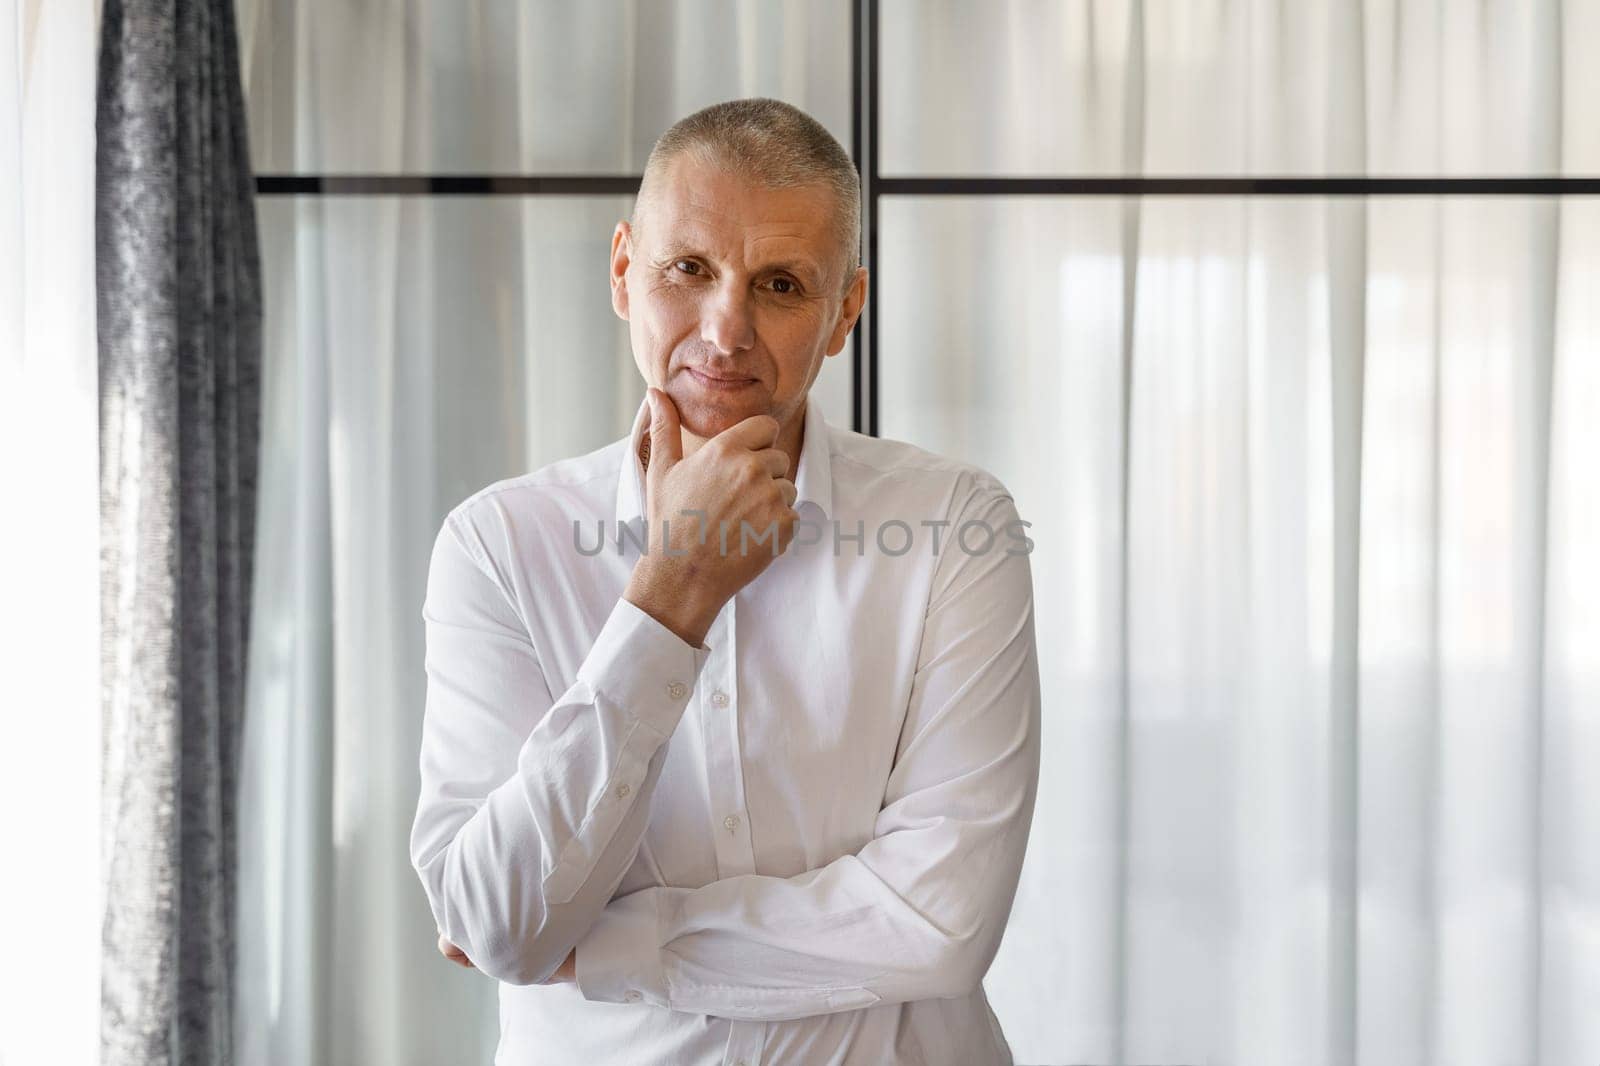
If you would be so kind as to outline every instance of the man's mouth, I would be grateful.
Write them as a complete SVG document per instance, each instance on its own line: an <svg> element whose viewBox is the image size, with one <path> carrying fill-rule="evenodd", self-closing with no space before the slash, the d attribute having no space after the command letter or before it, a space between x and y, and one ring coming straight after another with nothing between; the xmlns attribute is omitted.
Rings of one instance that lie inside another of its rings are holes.
<svg viewBox="0 0 1600 1066"><path fill-rule="evenodd" d="M686 367L691 376L698 384L707 389L717 391L734 391L755 384L755 379L746 377L722 376L692 367Z"/></svg>

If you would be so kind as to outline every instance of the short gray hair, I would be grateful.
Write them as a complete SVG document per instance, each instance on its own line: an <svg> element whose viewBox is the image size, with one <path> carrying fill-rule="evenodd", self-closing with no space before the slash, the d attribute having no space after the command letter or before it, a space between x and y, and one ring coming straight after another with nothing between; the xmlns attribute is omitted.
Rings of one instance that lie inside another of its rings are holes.
<svg viewBox="0 0 1600 1066"><path fill-rule="evenodd" d="M760 186L777 189L819 184L832 190L836 203L834 230L843 253L843 288L847 290L856 267L860 264L861 200L859 173L846 151L825 127L797 107L774 99L757 97L726 101L706 107L678 121L657 139L649 156L630 225L638 227L639 208L673 159L690 152L705 164L720 167Z"/></svg>

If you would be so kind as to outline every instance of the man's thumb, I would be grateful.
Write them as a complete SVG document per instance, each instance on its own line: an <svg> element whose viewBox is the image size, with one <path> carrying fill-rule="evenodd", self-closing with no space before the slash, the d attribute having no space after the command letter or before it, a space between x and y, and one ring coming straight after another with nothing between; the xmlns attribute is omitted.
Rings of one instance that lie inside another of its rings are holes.
<svg viewBox="0 0 1600 1066"><path fill-rule="evenodd" d="M661 390L652 387L647 391L651 410L650 435L650 454L649 473L664 473L683 457L681 431L677 410L670 397Z"/></svg>

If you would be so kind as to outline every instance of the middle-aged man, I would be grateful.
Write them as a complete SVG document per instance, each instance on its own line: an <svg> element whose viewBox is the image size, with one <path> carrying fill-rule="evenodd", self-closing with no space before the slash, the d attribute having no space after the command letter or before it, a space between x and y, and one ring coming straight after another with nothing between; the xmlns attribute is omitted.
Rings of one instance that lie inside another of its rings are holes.
<svg viewBox="0 0 1600 1066"><path fill-rule="evenodd" d="M425 604L427 686L419 804L409 846L447 956L499 980L501 1030L496 1064L1010 1064L1011 1051L981 987L1009 917L1031 824L1038 774L1040 704L1027 535L1007 488L979 467L828 425L809 391L825 358L840 353L864 303L858 174L836 140L804 112L770 99L718 103L675 124L653 147L631 222L616 225L609 284L648 390L628 438L484 488L451 510L434 544Z"/></svg>

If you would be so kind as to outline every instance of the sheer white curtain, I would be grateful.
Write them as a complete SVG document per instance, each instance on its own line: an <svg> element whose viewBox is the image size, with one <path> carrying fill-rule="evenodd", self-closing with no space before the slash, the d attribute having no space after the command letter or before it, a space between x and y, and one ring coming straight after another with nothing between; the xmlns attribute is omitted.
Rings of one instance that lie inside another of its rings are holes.
<svg viewBox="0 0 1600 1066"><path fill-rule="evenodd" d="M94 225L94 101L97 11L91 0L0 0L0 491L5 518L0 528L0 815L0 913L7 915L7 957L0 969L0 1063L94 1063L99 1044L100 795L98 421Z"/></svg>
<svg viewBox="0 0 1600 1066"><path fill-rule="evenodd" d="M988 991L1021 1063L1568 1063L1600 1058L1600 793L1584 770L1600 756L1600 521L1584 460L1600 452L1600 204L1593 198L892 198L883 200L878 271L883 432L985 464L1011 485L1032 528L1046 703L1044 772L1026 874ZM242 848L241 1056L250 1063L487 1061L495 1010L482 978L437 961L427 909L405 859L422 694L420 603L428 547L444 509L484 483L619 436L641 388L601 279L610 232L625 198L323 198L262 200L269 334L258 606ZM891 174L1539 175L1600 173L1600 80L1582 45L1600 38L1600 0L1484 5L1466 1L883 2L883 172ZM791 99L849 141L849 4L481 2L449 5L240 0L258 170L353 173L632 172L670 121L712 100L755 93ZM848 425L849 366L837 359L820 384L832 420Z"/></svg>
<svg viewBox="0 0 1600 1066"><path fill-rule="evenodd" d="M1600 202L1593 198L1050 198L885 200L879 231L884 433L975 457L1008 481L1033 529L1040 643L1046 647L1044 777L1021 895L987 987L1022 1062L1571 1063L1600 1057L1600 793L1587 770L1600 754L1600 519L1590 466L1600 451ZM883 4L884 168L891 173L1230 175L1593 175L1600 172L1600 84L1587 45L1600 37L1600 4L1178 2Z"/></svg>
<svg viewBox="0 0 1600 1066"><path fill-rule="evenodd" d="M493 983L442 961L425 899L407 860L424 687L420 609L431 542L446 509L484 484L602 444L623 434L644 391L604 282L612 228L632 207L627 196L525 198L336 197L260 200L267 321L260 549L241 834L240 1061L259 1064L488 1062L495 1043ZM683 114L729 96L778 95L806 108L849 143L849 8L844 4L413 2L383 7L321 0L262 0L238 5L257 171L313 173L638 173L655 136ZM830 417L849 424L849 360L832 359L819 383Z"/></svg>

